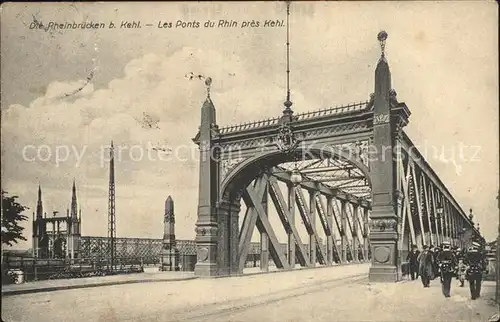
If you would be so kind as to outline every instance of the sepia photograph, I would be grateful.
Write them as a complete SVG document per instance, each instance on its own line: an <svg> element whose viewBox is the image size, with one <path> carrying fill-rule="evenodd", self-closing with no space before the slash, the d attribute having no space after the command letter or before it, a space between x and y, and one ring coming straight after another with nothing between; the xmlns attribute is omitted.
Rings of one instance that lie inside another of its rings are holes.
<svg viewBox="0 0 500 322"><path fill-rule="evenodd" d="M7 2L0 5L1 205L1 317L4 322L101 321L297 322L320 321L500 321L500 212L498 4L494 1L379 1L103 2Z"/></svg>

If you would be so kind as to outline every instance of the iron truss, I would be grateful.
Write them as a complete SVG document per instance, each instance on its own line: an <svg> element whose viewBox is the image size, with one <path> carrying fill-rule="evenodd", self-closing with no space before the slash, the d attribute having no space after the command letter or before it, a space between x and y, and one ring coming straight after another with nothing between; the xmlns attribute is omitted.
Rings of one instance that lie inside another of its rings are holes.
<svg viewBox="0 0 500 322"><path fill-rule="evenodd" d="M284 173L291 173L296 167L302 176L304 182L321 183L327 187L338 191L342 191L346 193L371 202L371 188L366 177L360 169L354 166L347 161L339 158L326 158L324 159L318 159L302 160L295 162L282 163L278 168L277 175L281 171Z"/></svg>

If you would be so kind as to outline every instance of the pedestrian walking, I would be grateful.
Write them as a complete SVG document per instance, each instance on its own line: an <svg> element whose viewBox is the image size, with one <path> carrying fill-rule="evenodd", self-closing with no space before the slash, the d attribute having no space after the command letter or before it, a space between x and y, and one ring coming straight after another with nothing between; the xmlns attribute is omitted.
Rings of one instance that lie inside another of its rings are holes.
<svg viewBox="0 0 500 322"><path fill-rule="evenodd" d="M419 270L418 257L420 254L417 245L412 245L412 249L409 253L406 259L409 265L409 269L411 278L413 280L418 279L419 275Z"/></svg>
<svg viewBox="0 0 500 322"><path fill-rule="evenodd" d="M469 282L470 289L471 295L471 299L474 300L480 297L482 278L483 271L487 270L486 269L486 262L484 254L479 250L479 244L474 242L472 246L466 255L465 260L466 265L468 265L466 276Z"/></svg>
<svg viewBox="0 0 500 322"><path fill-rule="evenodd" d="M445 297L450 297L451 289L451 281L455 273L456 268L457 264L456 258L454 252L452 251L450 242L442 242L442 250L438 256L438 260L441 276L442 292Z"/></svg>
<svg viewBox="0 0 500 322"><path fill-rule="evenodd" d="M433 271L432 277L431 275L431 280L435 279L438 275L437 260L437 247L431 244L429 248L429 250L433 258L432 273Z"/></svg>
<svg viewBox="0 0 500 322"><path fill-rule="evenodd" d="M434 261L432 254L429 251L427 245L423 245L423 250L418 257L419 269L419 273L421 277L422 283L424 288L430 286L430 278L432 275L433 260Z"/></svg>

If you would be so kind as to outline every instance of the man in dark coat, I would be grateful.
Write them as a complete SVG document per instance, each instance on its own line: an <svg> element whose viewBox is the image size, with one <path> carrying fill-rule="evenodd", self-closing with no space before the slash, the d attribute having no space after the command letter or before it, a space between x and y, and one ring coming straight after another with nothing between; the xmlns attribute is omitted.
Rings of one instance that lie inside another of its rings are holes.
<svg viewBox="0 0 500 322"><path fill-rule="evenodd" d="M418 250L417 244L412 246L412 251L408 253L407 259L406 259L409 265L409 269L412 281L413 280L418 279L419 276L419 272L418 257L420 253Z"/></svg>
<svg viewBox="0 0 500 322"><path fill-rule="evenodd" d="M456 268L457 264L456 258L454 252L452 251L450 242L446 241L442 243L442 250L438 256L438 260L441 276L442 290L444 297L450 297L451 287L451 281L455 273Z"/></svg>
<svg viewBox="0 0 500 322"><path fill-rule="evenodd" d="M479 249L478 245L474 243L472 247L469 250L465 258L465 262L468 267L467 271L466 276L469 282L470 289L471 295L471 299L474 300L480 297L482 277L483 271L487 270L486 269L486 263L484 255Z"/></svg>
<svg viewBox="0 0 500 322"><path fill-rule="evenodd" d="M431 244L429 250L433 257L433 265L432 270L433 274L431 277L431 279L435 279L436 278L438 274L437 261L437 255L438 255L437 251L437 247Z"/></svg>
<svg viewBox="0 0 500 322"><path fill-rule="evenodd" d="M429 287L430 283L430 278L432 275L432 269L434 260L432 255L429 251L427 245L423 245L423 250L418 257L419 267L419 273L421 277L422 283L424 287Z"/></svg>
<svg viewBox="0 0 500 322"><path fill-rule="evenodd" d="M441 275L441 270L440 268L438 259L440 255L442 252L442 245L435 247L434 255L435 263L434 268L436 277L440 277Z"/></svg>

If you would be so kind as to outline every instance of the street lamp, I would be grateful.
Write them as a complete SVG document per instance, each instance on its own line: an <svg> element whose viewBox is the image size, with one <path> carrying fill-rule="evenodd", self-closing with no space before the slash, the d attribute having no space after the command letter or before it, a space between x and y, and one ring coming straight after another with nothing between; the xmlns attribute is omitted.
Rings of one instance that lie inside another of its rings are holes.
<svg viewBox="0 0 500 322"><path fill-rule="evenodd" d="M464 248L464 235L467 229L464 227L462 227L458 232L459 237L460 241L460 247L463 248Z"/></svg>
<svg viewBox="0 0 500 322"><path fill-rule="evenodd" d="M297 185L301 183L302 181L302 176L297 167L295 167L292 171L290 177L290 179L293 185Z"/></svg>
<svg viewBox="0 0 500 322"><path fill-rule="evenodd" d="M438 222L440 227L441 227L441 232L443 232L443 228L441 224L441 221L440 221L442 217L443 212L443 208L438 206L436 210L437 214L436 218ZM443 234L441 241L442 243L444 240L444 236ZM439 235L439 230L438 233Z"/></svg>

